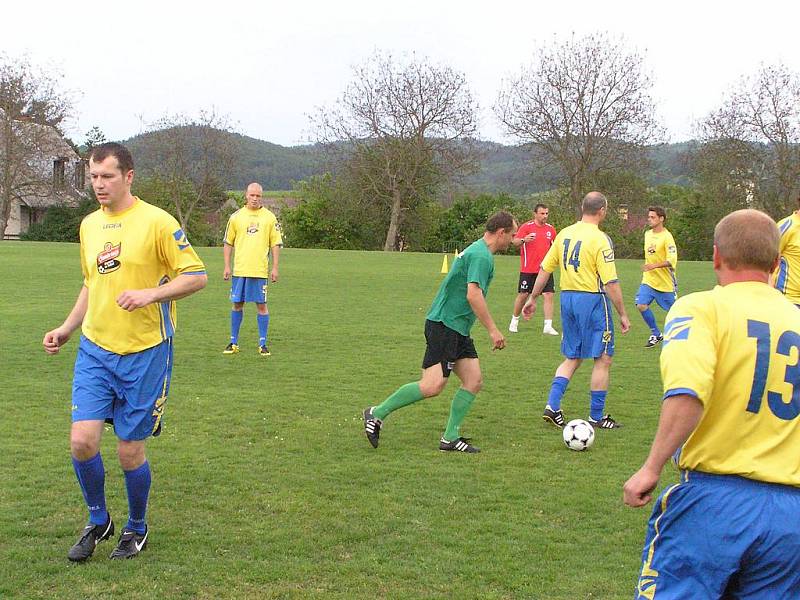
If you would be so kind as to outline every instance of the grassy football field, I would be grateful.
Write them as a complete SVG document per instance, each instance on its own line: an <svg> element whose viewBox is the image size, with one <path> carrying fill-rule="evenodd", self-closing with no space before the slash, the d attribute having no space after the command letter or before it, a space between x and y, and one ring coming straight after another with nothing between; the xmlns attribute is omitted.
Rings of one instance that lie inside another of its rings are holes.
<svg viewBox="0 0 800 600"><path fill-rule="evenodd" d="M222 356L229 334L228 284L222 281L222 248L200 248L211 278L205 291L179 302L175 370L162 435L147 445L154 476L148 517L151 533L147 550L134 561L109 561L114 542L102 543L88 564L70 564L65 556L87 517L69 458L70 390L77 334L57 357L47 357L40 346L44 332L60 324L71 308L81 284L77 244L0 243L0 292L2 411L0 422L0 598L460 598L611 599L632 597L649 508L628 509L621 503L621 486L644 458L655 430L660 402L659 349L643 349L648 332L632 301L640 280L639 261L617 261L633 331L618 337L607 410L625 426L619 430L598 432L593 449L582 453L567 450L557 430L540 418L559 353L559 338L541 336L541 304L532 322L523 323L504 351L491 353L489 338L478 322L473 330L485 383L461 431L484 451L476 456L437 451L457 379L438 398L425 400L392 415L385 424L379 449L373 450L363 434L361 411L417 376L424 349L423 320L441 279L442 255L285 249L281 254L281 280L269 288L271 358L258 356L254 306L247 306L238 355ZM502 331L506 329L516 291L518 258L498 256L488 304ZM103 441L108 506L120 531L127 517L124 481L116 459L113 432L107 431ZM588 417L588 363L570 384L563 406L567 419ZM710 263L680 263L681 293L708 288L715 283ZM677 479L668 468L660 487Z"/></svg>

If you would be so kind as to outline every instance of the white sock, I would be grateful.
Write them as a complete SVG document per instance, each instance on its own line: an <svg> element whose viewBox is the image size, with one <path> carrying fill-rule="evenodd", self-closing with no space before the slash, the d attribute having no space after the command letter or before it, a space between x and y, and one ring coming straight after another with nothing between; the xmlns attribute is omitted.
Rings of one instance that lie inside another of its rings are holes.
<svg viewBox="0 0 800 600"><path fill-rule="evenodd" d="M512 321L514 321L518 322L520 318L519 316L514 316L512 313Z"/></svg>
<svg viewBox="0 0 800 600"><path fill-rule="evenodd" d="M552 327L552 319L545 319L544 322L544 328L547 328Z"/></svg>

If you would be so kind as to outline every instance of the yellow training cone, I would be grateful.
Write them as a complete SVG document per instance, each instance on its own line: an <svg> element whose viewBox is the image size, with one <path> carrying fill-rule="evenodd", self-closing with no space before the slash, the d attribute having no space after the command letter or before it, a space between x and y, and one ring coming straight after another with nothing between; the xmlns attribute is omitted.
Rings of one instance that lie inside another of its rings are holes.
<svg viewBox="0 0 800 600"><path fill-rule="evenodd" d="M447 274L449 271L447 255L446 253L443 257L443 261L442 265L441 270L440 272L443 274Z"/></svg>
<svg viewBox="0 0 800 600"><path fill-rule="evenodd" d="M454 258L454 260L458 258L459 250L457 249L455 249L454 254L453 260Z"/></svg>

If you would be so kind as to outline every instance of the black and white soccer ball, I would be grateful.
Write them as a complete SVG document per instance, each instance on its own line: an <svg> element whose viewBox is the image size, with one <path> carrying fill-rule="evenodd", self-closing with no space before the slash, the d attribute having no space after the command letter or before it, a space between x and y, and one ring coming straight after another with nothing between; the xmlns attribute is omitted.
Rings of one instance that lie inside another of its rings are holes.
<svg viewBox="0 0 800 600"><path fill-rule="evenodd" d="M594 429L591 424L584 420L580 419L575 419L568 422L563 429L563 440L568 448L575 451L584 451L591 447L594 441L595 435Z"/></svg>

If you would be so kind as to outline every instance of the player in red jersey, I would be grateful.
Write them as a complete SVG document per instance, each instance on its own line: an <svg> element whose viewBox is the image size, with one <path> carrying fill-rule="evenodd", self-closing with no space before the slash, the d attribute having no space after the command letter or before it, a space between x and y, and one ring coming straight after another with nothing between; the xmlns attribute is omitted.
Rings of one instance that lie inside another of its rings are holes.
<svg viewBox="0 0 800 600"><path fill-rule="evenodd" d="M520 248L520 273L518 289L518 294L515 300L511 322L508 328L510 332L517 332L522 308L529 297L540 268L542 260L550 248L556 236L556 229L547 222L549 210L546 205L540 203L535 206L532 220L520 226L512 242L516 246ZM543 333L551 335L559 335L552 325L554 298L554 285L551 277L543 290L544 316L544 322Z"/></svg>

